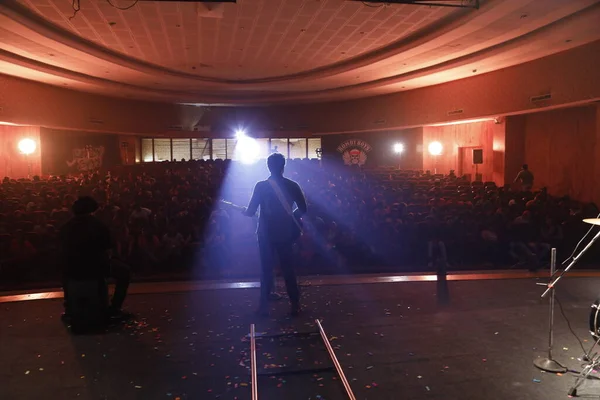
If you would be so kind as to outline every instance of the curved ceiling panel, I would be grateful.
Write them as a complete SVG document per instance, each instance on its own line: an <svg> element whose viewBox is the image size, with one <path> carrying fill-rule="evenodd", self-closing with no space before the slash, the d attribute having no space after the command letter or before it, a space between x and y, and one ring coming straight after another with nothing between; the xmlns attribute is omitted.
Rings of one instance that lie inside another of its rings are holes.
<svg viewBox="0 0 600 400"><path fill-rule="evenodd" d="M597 23L600 19L600 0L482 0L480 10L408 5L389 5L378 7L361 3L335 0L238 0L237 4L223 3L211 14L203 3L173 3L140 2L127 11L117 10L104 0L81 2L81 9L73 16L72 0L5 0L0 3L0 59L6 67L1 72L56 85L71 81L73 88L112 95L190 103L263 104L333 100L361 97L432 85L512 66L600 39Z"/></svg>

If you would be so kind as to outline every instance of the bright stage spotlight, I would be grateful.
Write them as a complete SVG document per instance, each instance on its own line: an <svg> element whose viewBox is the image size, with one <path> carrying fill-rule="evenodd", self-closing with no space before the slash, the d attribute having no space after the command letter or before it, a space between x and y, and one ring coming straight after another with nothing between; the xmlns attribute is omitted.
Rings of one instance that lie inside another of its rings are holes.
<svg viewBox="0 0 600 400"><path fill-rule="evenodd" d="M428 149L429 153L434 156L437 156L441 154L443 149L443 145L439 142L436 141L429 144Z"/></svg>
<svg viewBox="0 0 600 400"><path fill-rule="evenodd" d="M18 142L18 148L19 150L22 154L29 155L36 151L36 142L30 138L26 138L21 140Z"/></svg>
<svg viewBox="0 0 600 400"><path fill-rule="evenodd" d="M237 138L241 138L246 136L245 134L245 130L240 128L235 131L235 134Z"/></svg>
<svg viewBox="0 0 600 400"><path fill-rule="evenodd" d="M259 154L260 150L259 145L256 140L250 137L246 136L242 133L238 138L236 148L237 157L239 161L245 164L251 164L257 161Z"/></svg>
<svg viewBox="0 0 600 400"><path fill-rule="evenodd" d="M399 154L403 153L404 149L404 145L401 143L396 143L395 145L394 143L393 149L395 153Z"/></svg>

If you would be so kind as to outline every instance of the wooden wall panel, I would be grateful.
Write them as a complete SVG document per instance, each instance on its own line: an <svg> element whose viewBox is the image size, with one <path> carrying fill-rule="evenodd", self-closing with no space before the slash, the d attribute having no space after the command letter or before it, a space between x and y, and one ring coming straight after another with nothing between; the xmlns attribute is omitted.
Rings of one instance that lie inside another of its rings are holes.
<svg viewBox="0 0 600 400"><path fill-rule="evenodd" d="M595 141L596 145L594 151L594 167L591 173L594 177L599 177L599 178L594 180L594 186L592 189L592 199L596 204L600 204L600 107L600 103L597 103L595 113Z"/></svg>
<svg viewBox="0 0 600 400"><path fill-rule="evenodd" d="M596 160L596 114L597 106L593 106L565 109L542 113L530 114L525 117L525 156L523 162L528 164L535 177L534 188L547 187L550 193L556 195L567 195L582 201L594 201L594 189L600 182L600 176L594 174Z"/></svg>
<svg viewBox="0 0 600 400"><path fill-rule="evenodd" d="M29 166L31 166L31 176L41 175L41 159L40 136L40 131L39 127L27 126L16 126L0 125L0 179L6 176L16 179L29 177ZM28 156L22 155L18 149L19 140L29 138L35 141L37 145L34 153Z"/></svg>
<svg viewBox="0 0 600 400"><path fill-rule="evenodd" d="M466 158L463 165L472 165L472 148L479 148L483 149L483 164L478 166L478 173L482 175L483 181L494 181L498 176L494 174L494 131L502 129L499 127L495 127L495 121L484 121L461 124L429 127L423 127L423 166L424 170L430 170L433 172L436 168L438 173L448 174L450 170L454 170L458 175L460 168L459 161L460 148L469 148L465 153ZM429 144L435 141L441 142L443 146L443 150L441 155L436 157L431 155L428 150ZM503 182L495 182L499 185Z"/></svg>
<svg viewBox="0 0 600 400"><path fill-rule="evenodd" d="M492 162L493 166L493 181L498 185L505 183L505 166L506 144L506 125L504 121L500 122L502 123L494 124L493 129L493 138L492 142L493 156Z"/></svg>
<svg viewBox="0 0 600 400"><path fill-rule="evenodd" d="M527 115L520 115L516 116L510 116L506 118L505 127L505 184L511 184L521 168L522 165L525 161L525 130Z"/></svg>

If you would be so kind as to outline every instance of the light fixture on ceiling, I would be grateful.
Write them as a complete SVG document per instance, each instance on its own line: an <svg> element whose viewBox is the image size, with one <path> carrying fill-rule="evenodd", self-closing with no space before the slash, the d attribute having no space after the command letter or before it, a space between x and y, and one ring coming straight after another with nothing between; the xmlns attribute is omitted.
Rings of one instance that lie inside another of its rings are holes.
<svg viewBox="0 0 600 400"><path fill-rule="evenodd" d="M352 0L362 2L365 6L374 7L368 3L380 4L380 6L396 4L420 5L429 7L436 6L441 7L464 8L468 8L479 9L480 5L480 0Z"/></svg>
<svg viewBox="0 0 600 400"><path fill-rule="evenodd" d="M490 121L494 121L498 118L477 118L479 119L474 119L455 121L442 123L427 125L425 126L431 127L448 126L452 125L456 125L472 123Z"/></svg>

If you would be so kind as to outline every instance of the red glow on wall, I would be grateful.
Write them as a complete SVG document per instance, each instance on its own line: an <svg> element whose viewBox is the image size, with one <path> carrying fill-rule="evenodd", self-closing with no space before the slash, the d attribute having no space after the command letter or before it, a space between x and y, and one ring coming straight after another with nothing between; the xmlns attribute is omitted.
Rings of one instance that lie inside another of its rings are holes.
<svg viewBox="0 0 600 400"><path fill-rule="evenodd" d="M39 127L29 126L19 126L0 124L0 178L7 176L12 179L26 178L41 174L41 157L40 136L40 131ZM19 141L26 138L36 141L36 149L32 154L28 155L23 154L19 151L18 146Z"/></svg>

